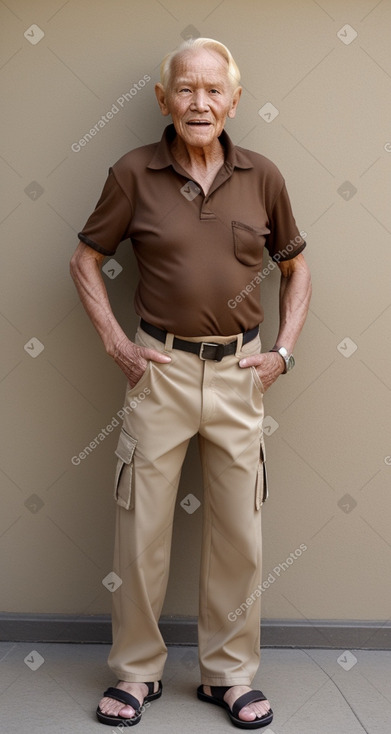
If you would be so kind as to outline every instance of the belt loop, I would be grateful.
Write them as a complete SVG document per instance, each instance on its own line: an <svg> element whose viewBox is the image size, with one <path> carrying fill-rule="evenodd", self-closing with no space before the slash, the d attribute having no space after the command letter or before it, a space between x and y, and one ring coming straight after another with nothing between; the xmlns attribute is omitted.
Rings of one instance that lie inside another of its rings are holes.
<svg viewBox="0 0 391 734"><path fill-rule="evenodd" d="M235 354L235 355L238 359L242 350L243 342L243 333L240 333L237 337L237 346Z"/></svg>
<svg viewBox="0 0 391 734"><path fill-rule="evenodd" d="M164 347L165 351L171 352L173 348L174 334L167 332L166 336L165 343Z"/></svg>

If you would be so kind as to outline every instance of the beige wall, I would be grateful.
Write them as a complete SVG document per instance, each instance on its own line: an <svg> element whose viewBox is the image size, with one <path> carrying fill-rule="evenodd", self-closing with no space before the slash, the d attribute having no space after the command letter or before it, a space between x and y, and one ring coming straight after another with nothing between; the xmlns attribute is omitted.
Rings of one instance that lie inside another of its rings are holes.
<svg viewBox="0 0 391 734"><path fill-rule="evenodd" d="M0 168L4 182L0 208L2 251L0 317L3 345L0 367L2 512L0 520L1 612L109 613L111 596L101 582L111 569L114 505L111 494L117 428L77 467L71 461L117 414L122 405L126 379L106 355L77 298L67 267L80 230L97 200L109 166L127 150L158 139L167 120L160 117L153 93L161 58L190 31L220 39L230 47L242 72L244 90L237 117L226 127L235 142L272 158L285 175L298 226L308 233L307 259L313 272L314 294L307 323L296 350L297 368L271 388L266 397L266 426L270 497L264 509L264 577L272 582L263 594L263 617L294 619L388 619L390 615L391 412L390 279L391 54L390 50L391 2L387 0L261 0L257 1L104 0L11 0L0 4L0 24L3 35L0 60L3 109ZM179 503L190 492L203 501L196 441L186 459L178 498L171 579L164 614L197 614L197 580L202 508L189 515ZM134 257L128 242L114 256L123 269L114 279L104 276L116 315L131 337L136 323L131 300L136 281ZM276 334L278 275L274 270L262 285L266 317L262 335L265 350L272 346ZM115 104L120 109L78 153L71 149ZM120 108L117 100L146 74L152 79ZM270 101L280 113L268 123L257 112ZM307 548L300 557L282 565L303 543ZM348 23L357 33L341 30Z"/></svg>

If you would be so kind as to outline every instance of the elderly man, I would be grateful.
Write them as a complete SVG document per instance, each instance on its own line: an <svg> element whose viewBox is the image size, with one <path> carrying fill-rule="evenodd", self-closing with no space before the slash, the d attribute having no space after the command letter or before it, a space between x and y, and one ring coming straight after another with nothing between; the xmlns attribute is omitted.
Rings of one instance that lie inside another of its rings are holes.
<svg viewBox="0 0 391 734"><path fill-rule="evenodd" d="M123 156L110 170L100 200L79 236L80 242L71 262L71 271L85 309L101 337L106 350L127 377L126 406L136 406L126 412L116 452L118 458L114 494L117 505L114 569L123 582L113 595L113 643L107 663L120 682L106 690L97 710L98 719L107 725L135 725L141 719L142 704L160 697L167 650L158 627L168 579L173 516L181 469L190 438L198 434L204 481L203 526L198 633L201 683L197 691L198 699L224 707L235 727L256 728L268 725L274 716L263 692L250 689L260 661L261 507L267 495L262 428L264 391L295 363L291 354L306 317L310 296L310 275L302 253L305 243L297 229L282 176L274 164L260 154L234 146L224 129L226 118L234 118L241 93L239 71L227 47L211 39L197 39L186 42L164 59L155 92L162 115L172 117L159 143L142 146ZM113 315L100 271L104 257L113 255L121 240L132 239L140 276L134 307L141 320L133 343L128 339ZM263 319L259 296L264 245L281 272L279 329L274 349L262 354L258 326Z"/></svg>

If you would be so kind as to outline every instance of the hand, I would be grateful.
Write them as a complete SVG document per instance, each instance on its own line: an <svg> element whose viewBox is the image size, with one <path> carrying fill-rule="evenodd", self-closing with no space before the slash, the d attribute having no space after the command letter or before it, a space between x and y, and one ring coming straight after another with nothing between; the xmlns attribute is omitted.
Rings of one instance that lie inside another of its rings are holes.
<svg viewBox="0 0 391 734"><path fill-rule="evenodd" d="M113 356L116 363L125 374L129 382L131 388L135 387L145 372L149 360L162 363L167 363L171 361L170 357L153 349L139 346L135 344L126 338L116 346Z"/></svg>
<svg viewBox="0 0 391 734"><path fill-rule="evenodd" d="M273 384L280 374L284 373L284 364L281 355L275 352L268 352L247 357L240 360L239 365L242 368L255 367L257 371L265 391Z"/></svg>

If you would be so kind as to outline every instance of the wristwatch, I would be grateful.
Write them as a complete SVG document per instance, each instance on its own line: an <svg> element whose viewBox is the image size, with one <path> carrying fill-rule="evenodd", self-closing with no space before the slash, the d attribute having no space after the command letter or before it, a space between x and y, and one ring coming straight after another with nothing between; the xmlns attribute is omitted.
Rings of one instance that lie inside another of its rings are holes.
<svg viewBox="0 0 391 734"><path fill-rule="evenodd" d="M293 355L288 353L288 350L284 347L280 346L282 347L275 347L269 351L273 352L277 352L281 355L284 360L285 364L285 368L283 374L285 374L293 368L295 364L295 361Z"/></svg>

